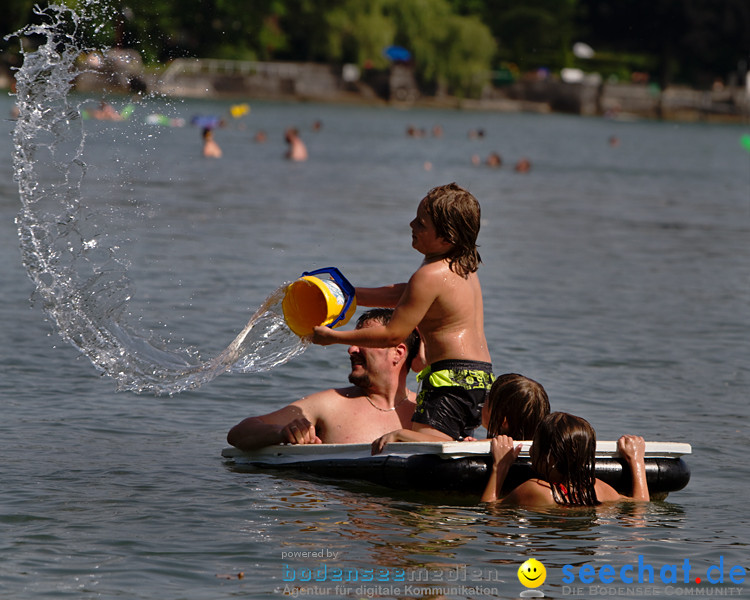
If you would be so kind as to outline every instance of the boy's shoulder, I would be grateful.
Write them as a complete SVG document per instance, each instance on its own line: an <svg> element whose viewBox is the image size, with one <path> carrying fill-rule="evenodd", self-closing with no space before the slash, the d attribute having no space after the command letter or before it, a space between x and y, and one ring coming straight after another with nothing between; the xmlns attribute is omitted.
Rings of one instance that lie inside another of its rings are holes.
<svg viewBox="0 0 750 600"><path fill-rule="evenodd" d="M431 275L432 274L441 274L447 271L453 273L450 268L449 258L438 258L427 261L423 261L419 268L416 270L415 274Z"/></svg>
<svg viewBox="0 0 750 600"><path fill-rule="evenodd" d="M423 262L410 278L410 284L413 286L440 286L456 275L449 268L447 260L435 260L437 261Z"/></svg>
<svg viewBox="0 0 750 600"><path fill-rule="evenodd" d="M422 263L412 276L412 280L416 282L427 282L431 279L438 279L442 282L446 282L456 280L468 281L478 276L476 272L471 272L464 276L454 271L450 266L450 262L448 258L444 258Z"/></svg>

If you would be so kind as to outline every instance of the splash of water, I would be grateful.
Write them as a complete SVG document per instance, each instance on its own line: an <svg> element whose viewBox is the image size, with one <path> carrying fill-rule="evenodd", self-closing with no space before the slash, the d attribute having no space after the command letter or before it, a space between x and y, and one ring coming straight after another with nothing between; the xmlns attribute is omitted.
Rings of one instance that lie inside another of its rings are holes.
<svg viewBox="0 0 750 600"><path fill-rule="evenodd" d="M127 305L134 292L120 247L107 243L107 235L91 225L93 212L81 199L86 170L84 158L85 134L78 106L72 105L69 94L79 73L75 61L82 52L92 51L80 42L82 27L97 16L100 7L96 1L82 4L77 11L57 5L34 9L44 23L27 27L13 35L22 40L26 36L40 36L45 42L32 52L21 48L25 61L16 74L18 117L14 133L14 168L22 205L17 221L24 264L45 311L63 338L88 357L97 369L114 378L118 389L169 395L197 387L226 372L248 373L266 371L302 353L309 343L289 331L280 308L286 282L268 296L233 342L215 358L203 362L194 349L169 349L164 341L135 330L127 321Z"/></svg>

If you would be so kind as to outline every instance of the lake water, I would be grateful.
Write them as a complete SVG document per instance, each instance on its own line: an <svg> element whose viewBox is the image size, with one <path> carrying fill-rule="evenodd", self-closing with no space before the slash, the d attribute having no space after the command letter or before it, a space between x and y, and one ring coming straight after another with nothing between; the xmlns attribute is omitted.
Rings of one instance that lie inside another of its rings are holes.
<svg viewBox="0 0 750 600"><path fill-rule="evenodd" d="M587 417L605 441L631 431L652 440L692 443L691 480L687 488L639 509L623 506L592 511L502 509L478 505L473 497L397 492L367 484L311 480L282 473L232 471L220 457L227 429L244 417L273 410L311 391L345 384L348 364L345 346L313 347L270 372L224 374L196 389L163 396L116 391L115 379L102 374L58 334L24 269L15 219L22 205L13 180L11 98L0 98L0 125L1 329L0 598L206 599L283 597L516 598L524 591L515 572L533 556L546 566L545 597L652 597L703 594L750 597L750 586L737 569L750 567L748 384L750 380L750 156L738 143L747 126L626 122L562 116L251 102L251 113L214 133L224 157L214 161L201 157L199 129L145 125L147 114L228 114L230 102L147 100L124 123L85 121L80 221L127 267L130 297L118 318L208 358L225 348L271 291L308 269L335 265L358 286L404 281L420 263L407 227L419 200L432 186L455 181L473 191L483 207L481 246L486 329L496 373L521 372L546 386L553 408ZM305 164L284 161L283 129L296 124L311 156ZM504 156L501 170L471 164L472 154L484 158L493 150ZM511 166L524 155L533 161L530 174L516 174ZM654 582L638 581L639 561L655 569ZM405 136L409 124L429 130L422 140ZM626 587L619 569L633 564L635 581ZM359 581L335 582L330 574L338 568ZM577 574L581 565L595 569L594 584ZM267 144L252 141L258 128L268 132ZM484 139L469 139L468 131L484 128ZM75 255L84 240L70 240L68 250ZM428 135L435 123L443 126L443 137Z"/></svg>

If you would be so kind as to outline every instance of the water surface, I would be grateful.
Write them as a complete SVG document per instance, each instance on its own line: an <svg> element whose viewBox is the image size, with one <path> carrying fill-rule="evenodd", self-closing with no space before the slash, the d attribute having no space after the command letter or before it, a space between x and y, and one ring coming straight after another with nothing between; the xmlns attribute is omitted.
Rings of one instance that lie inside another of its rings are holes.
<svg viewBox="0 0 750 600"><path fill-rule="evenodd" d="M115 391L115 380L101 374L45 321L42 302L29 303L34 289L24 269L14 220L21 206L11 164L11 119L0 121L6 151L0 152L2 364L0 595L12 598L268 598L307 584L284 580L319 567L322 559L302 552L322 552L328 568L392 570L380 589L329 590L328 597L419 597L394 584L395 568L412 575L427 567L444 578L473 569L460 594L444 588L446 598L519 597L518 566L532 556L546 565L545 596L556 598L576 595L563 581L563 565L636 565L639 557L658 568L691 560L691 583L673 585L695 591L712 565L748 565L748 358L750 354L750 156L738 143L746 127L646 122L627 123L554 115L501 114L251 102L251 114L214 134L225 155L220 161L201 158L198 129L146 126L145 115L161 111L188 119L195 114L226 114L229 102L147 100L126 123L84 121L86 172L80 194L105 247L118 246L133 292L122 318L178 347L213 356L226 347L269 293L304 270L333 265L363 287L405 280L420 262L410 245L408 223L428 188L454 180L470 189L482 203L481 252L487 335L497 373L516 371L539 380L549 392L553 408L588 417L603 440L628 432L693 445L690 486L640 510L622 506L600 511L532 511L478 506L473 498L388 491L375 486L305 479L284 474L234 472L220 458L226 431L243 417L275 409L313 390L345 384L348 363L344 346L314 347L267 373L222 375L199 388L166 397ZM283 129L298 125L311 157L305 164L284 161ZM473 153L483 158L495 150L506 160L499 171L470 163ZM407 125L429 128L439 122L444 137L406 138ZM524 155L533 161L530 174L515 174L511 165ZM258 128L269 133L266 145L252 142ZM468 139L468 130L483 127L483 140ZM0 99L0 114L10 115L11 99ZM738 591L725 577L724 584L705 589ZM620 146L609 147L609 136L618 135Z"/></svg>

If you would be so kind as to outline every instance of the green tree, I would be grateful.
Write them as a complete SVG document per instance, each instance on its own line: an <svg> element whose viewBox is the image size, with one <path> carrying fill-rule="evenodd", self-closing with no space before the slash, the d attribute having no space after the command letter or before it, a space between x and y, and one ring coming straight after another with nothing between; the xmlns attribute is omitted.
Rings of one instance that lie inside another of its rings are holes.
<svg viewBox="0 0 750 600"><path fill-rule="evenodd" d="M521 3L514 0L488 0L484 8L483 19L490 29L498 42L500 58L518 64L522 71L540 67L556 69L573 65L572 48L576 31L576 21L578 0L527 0Z"/></svg>
<svg viewBox="0 0 750 600"><path fill-rule="evenodd" d="M392 19L387 15L389 0L349 0L326 14L326 21L329 28L328 37L328 55L333 61L354 63L362 66L366 65L379 69L387 67L388 62L382 50L394 43L396 28Z"/></svg>
<svg viewBox="0 0 750 600"><path fill-rule="evenodd" d="M750 44L750 3L746 0L692 0L688 2L681 0L579 0L583 9L581 20L591 44L595 47L618 53L632 52L652 56L656 67L652 73L663 87L677 81L704 87L710 84L716 76L723 77L736 70L743 61L746 69Z"/></svg>
<svg viewBox="0 0 750 600"><path fill-rule="evenodd" d="M489 74L496 45L489 30L478 18L454 14L451 5L445 0L401 0L392 2L391 9L397 28L395 41L413 53L416 74L422 85L435 85L446 88L448 92L464 96L476 96Z"/></svg>
<svg viewBox="0 0 750 600"><path fill-rule="evenodd" d="M464 95L477 95L488 76L496 47L490 32L477 17L456 15L447 0L342 0L338 3L330 2L323 24L318 24L317 31L326 33L326 43L318 53L319 59L329 62L351 62L363 67L386 68L389 63L382 51L392 44L403 46L411 52L417 78L424 86L446 88L449 92ZM300 11L290 11L289 21L299 19Z"/></svg>
<svg viewBox="0 0 750 600"><path fill-rule="evenodd" d="M32 10L36 2L33 0L4 0L3 4L2 15L0 18L0 40L10 33L17 31L32 20Z"/></svg>

